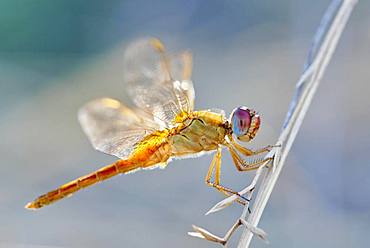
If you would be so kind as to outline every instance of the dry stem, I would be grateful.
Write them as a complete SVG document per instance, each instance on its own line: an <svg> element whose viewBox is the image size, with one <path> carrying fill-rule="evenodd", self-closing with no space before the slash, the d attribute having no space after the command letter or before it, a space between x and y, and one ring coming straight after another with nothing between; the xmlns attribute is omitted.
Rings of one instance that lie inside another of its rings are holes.
<svg viewBox="0 0 370 248"><path fill-rule="evenodd" d="M357 0L333 0L328 8L314 37L313 42L306 61L303 72L296 85L296 90L292 100L279 138L276 144L280 146L273 149L266 157L274 156L273 166L265 170L267 163L262 166L257 170L254 178L251 184L239 192L239 194L247 194L247 197L251 197L258 182L262 179L252 209L252 213L248 216L247 221L245 219L248 213L248 203L245 207L240 217L233 226L227 233L224 238L220 238L199 227L194 227L195 232L193 236L201 237L211 241L226 244L232 234L238 226L243 225L246 227L239 241L238 248L248 248L254 234L261 236L265 239L265 233L260 229L257 226L273 189L283 167L291 147L301 126L302 122L327 66L337 45L339 39ZM238 197L234 195L221 201L208 211L207 214L215 212L223 209L230 205Z"/></svg>

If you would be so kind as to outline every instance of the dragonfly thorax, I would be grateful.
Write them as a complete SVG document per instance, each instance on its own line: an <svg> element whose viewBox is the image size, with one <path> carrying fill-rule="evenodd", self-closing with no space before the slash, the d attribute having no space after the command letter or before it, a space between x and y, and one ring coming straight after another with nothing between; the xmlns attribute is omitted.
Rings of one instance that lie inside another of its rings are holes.
<svg viewBox="0 0 370 248"><path fill-rule="evenodd" d="M227 127L225 126L226 120L222 115L208 111L196 111L192 113L192 117L186 120L189 121L189 124L185 125L180 129L177 129L175 134L170 137L170 142L172 149L172 156L180 156L196 154L200 152L216 150L219 146L224 143L225 137L228 133Z"/></svg>

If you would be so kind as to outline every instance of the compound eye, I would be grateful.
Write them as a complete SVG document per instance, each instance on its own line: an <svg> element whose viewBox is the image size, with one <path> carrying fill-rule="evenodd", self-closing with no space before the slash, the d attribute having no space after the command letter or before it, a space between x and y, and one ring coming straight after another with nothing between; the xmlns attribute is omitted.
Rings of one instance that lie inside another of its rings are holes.
<svg viewBox="0 0 370 248"><path fill-rule="evenodd" d="M238 137L245 135L250 127L251 123L251 116L249 110L245 107L239 107L235 109L231 118L232 128L234 134Z"/></svg>

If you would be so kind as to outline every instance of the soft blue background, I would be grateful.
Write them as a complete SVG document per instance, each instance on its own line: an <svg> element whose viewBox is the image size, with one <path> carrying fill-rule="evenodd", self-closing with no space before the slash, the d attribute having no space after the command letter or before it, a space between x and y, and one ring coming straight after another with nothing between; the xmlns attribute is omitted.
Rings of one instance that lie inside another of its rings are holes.
<svg viewBox="0 0 370 248"><path fill-rule="evenodd" d="M156 36L162 39L172 51L188 48L194 52L194 79L197 109L222 108L229 114L235 106L246 105L257 109L262 116L262 129L249 147L254 148L275 142L313 35L329 1L192 1L120 1L2 0L0 4L0 219L0 247L215 247L215 245L186 235L193 223L222 236L242 211L241 206L232 206L216 215L204 216L205 212L223 197L215 191L205 186L203 180L211 159L210 155L195 159L174 161L164 170L145 171L115 178L37 212L30 212L23 209L24 204L38 195L111 162L114 158L94 151L78 124L76 114L80 106L93 98L107 96L124 99L124 88L122 82L122 54L129 41L145 36ZM360 0L351 19L309 111L259 226L269 233L270 247L367 247L370 233L370 126L369 71L370 59L370 2ZM241 174L236 171L229 155L224 151L222 182L226 185L238 190L248 184L253 173ZM255 239L252 247L268 247L262 241ZM233 238L231 247L237 243L239 232Z"/></svg>

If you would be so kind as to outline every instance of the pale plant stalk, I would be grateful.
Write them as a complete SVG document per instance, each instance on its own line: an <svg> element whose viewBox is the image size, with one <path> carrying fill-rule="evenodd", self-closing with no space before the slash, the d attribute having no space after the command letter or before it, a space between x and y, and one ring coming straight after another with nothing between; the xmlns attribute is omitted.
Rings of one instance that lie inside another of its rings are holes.
<svg viewBox="0 0 370 248"><path fill-rule="evenodd" d="M201 228L194 226L195 233L190 233L191 235L203 238L223 244L226 244L233 232L238 226L242 225L246 227L243 232L238 244L238 248L248 248L254 234L266 240L266 234L260 229L257 226L274 187L286 160L288 154L299 130L315 93L330 60L334 52L340 37L357 0L333 0L327 10L314 37L313 42L306 61L303 72L296 85L296 90L292 100L280 135L277 142L278 147L274 148L266 157L270 156L274 156L272 166L265 170L267 163L262 166L257 170L254 178L251 184L239 192L239 194L247 194L248 198L252 196L255 186L261 181L253 204L251 213L246 220L249 204L246 204L240 217L223 238L216 236ZM234 195L224 199L207 212L207 214L215 212L223 209L230 205L238 196Z"/></svg>
<svg viewBox="0 0 370 248"><path fill-rule="evenodd" d="M277 143L282 145L279 156L276 156L274 163L274 170L268 170L256 196L252 212L248 217L247 222L253 226L257 226L276 182L285 163L287 156L301 126L304 117L307 111L328 64L334 52L340 37L352 11L358 0L342 0L344 1L333 0L324 17L316 35L305 66L305 70L297 85L297 90L292 102L290 110L288 113L286 122ZM238 247L243 248L249 247L253 234L249 229L245 229L240 239ZM245 218L247 212L245 209L241 218Z"/></svg>

